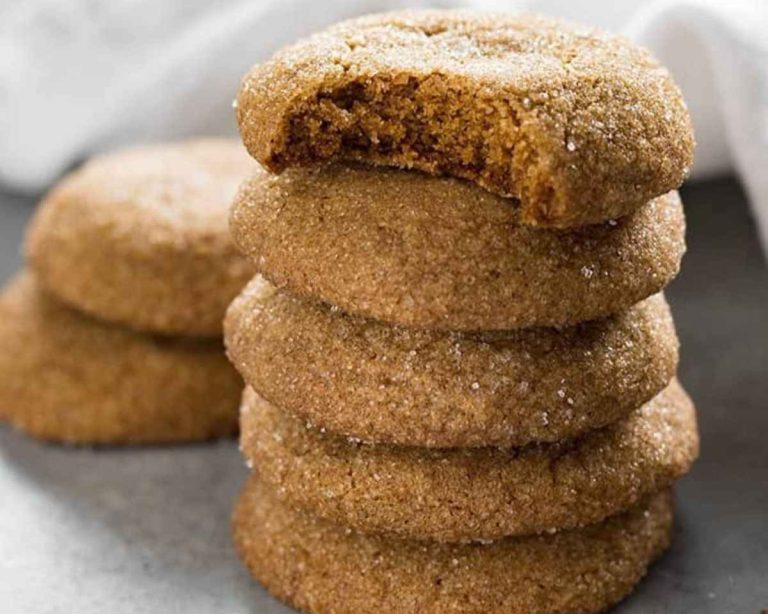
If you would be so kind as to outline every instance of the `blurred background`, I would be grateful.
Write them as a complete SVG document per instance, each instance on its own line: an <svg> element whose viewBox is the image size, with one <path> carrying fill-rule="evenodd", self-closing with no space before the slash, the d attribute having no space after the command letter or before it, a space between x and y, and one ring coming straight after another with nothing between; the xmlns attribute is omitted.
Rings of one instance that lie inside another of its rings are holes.
<svg viewBox="0 0 768 614"><path fill-rule="evenodd" d="M469 7L514 12L538 12L620 32L652 49L682 88L692 114L698 143L692 176L682 191L688 219L688 251L681 274L668 291L682 344L681 379L700 409L702 458L678 489L679 519L675 544L637 593L618 609L623 613L712 612L757 612L768 608L768 393L768 272L764 258L768 229L768 1L509 0L63 0L0 0L0 283L20 267L19 246L34 204L56 178L91 154L124 145L202 134L236 134L231 103L243 73L281 46L334 21L360 14L406 7ZM109 611L114 612L284 612L249 581L230 549L227 521L232 499L245 473L234 442L165 450L95 452L44 447L0 430L0 611L33 612Z"/></svg>

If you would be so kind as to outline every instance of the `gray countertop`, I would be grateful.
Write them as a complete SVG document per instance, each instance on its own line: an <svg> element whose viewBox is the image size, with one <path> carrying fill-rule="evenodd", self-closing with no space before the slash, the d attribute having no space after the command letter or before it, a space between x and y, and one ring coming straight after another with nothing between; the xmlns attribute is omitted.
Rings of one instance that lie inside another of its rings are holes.
<svg viewBox="0 0 768 614"><path fill-rule="evenodd" d="M288 612L253 583L240 566L230 545L228 521L232 502L246 473L234 442L162 448L95 450L42 445L0 426L0 612L35 614L109 612L113 614ZM683 347L680 376L699 408L703 454L692 472L677 487L678 519L674 543L636 592L616 610L622 614L759 612L768 606L768 275L741 190L732 180L717 180L692 185L683 192L689 219L689 251L680 276L668 291ZM7 279L19 266L18 246L35 199L0 194L0 281Z"/></svg>

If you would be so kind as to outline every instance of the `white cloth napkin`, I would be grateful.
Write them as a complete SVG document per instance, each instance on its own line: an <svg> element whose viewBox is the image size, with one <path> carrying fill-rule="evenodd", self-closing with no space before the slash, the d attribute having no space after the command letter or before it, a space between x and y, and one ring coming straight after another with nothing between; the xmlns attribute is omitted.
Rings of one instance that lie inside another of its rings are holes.
<svg viewBox="0 0 768 614"><path fill-rule="evenodd" d="M649 4L634 0L568 2L564 0L284 0L164 0L26 0L22 2L0 1L0 182L16 190L38 191L46 186L70 165L93 152L135 142L174 138L194 134L234 134L234 122L230 105L240 79L250 65L269 56L278 47L334 21L359 14L405 7L440 6L470 6L488 10L542 12L622 32L649 47L669 67L683 90L692 113L698 142L694 178L734 169L740 175L752 201L765 246L768 242L768 1L666 0Z"/></svg>

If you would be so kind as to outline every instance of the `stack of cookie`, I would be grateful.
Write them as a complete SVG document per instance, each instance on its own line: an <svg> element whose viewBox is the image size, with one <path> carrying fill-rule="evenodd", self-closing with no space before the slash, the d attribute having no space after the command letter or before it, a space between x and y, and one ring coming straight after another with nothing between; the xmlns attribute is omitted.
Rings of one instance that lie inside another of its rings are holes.
<svg viewBox="0 0 768 614"><path fill-rule="evenodd" d="M233 516L236 545L253 575L278 597L306 612L406 611L411 612L597 612L626 596L670 539L670 485L688 470L699 449L694 408L675 378L678 340L662 288L676 275L684 249L684 216L675 191L691 162L692 134L684 103L667 73L641 50L618 38L543 19L428 11L373 16L340 24L283 51L245 77L238 99L238 120L247 149L269 170L256 172L236 196L230 223L235 242L261 271L229 309L224 330L229 355L248 384L241 410L241 447L255 469Z"/></svg>
<svg viewBox="0 0 768 614"><path fill-rule="evenodd" d="M227 226L229 205L238 185L256 166L237 141L202 140L132 149L96 158L61 181L44 199L27 234L27 270L11 281L0 297L0 417L35 437L72 443L133 443L200 440L235 432L242 381L223 355L221 323L227 305L253 274L252 268L231 243Z"/></svg>

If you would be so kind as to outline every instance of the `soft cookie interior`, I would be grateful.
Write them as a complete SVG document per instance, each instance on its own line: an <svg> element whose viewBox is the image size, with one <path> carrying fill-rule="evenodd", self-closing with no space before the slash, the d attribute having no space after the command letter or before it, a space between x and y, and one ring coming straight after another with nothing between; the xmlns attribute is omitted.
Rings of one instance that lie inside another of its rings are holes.
<svg viewBox="0 0 768 614"><path fill-rule="evenodd" d="M330 159L338 156L382 161L387 158L399 161L400 165L411 166L443 174L473 179L508 195L522 196L525 202L536 203L536 210L530 214L546 217L556 205L554 179L537 161L536 146L521 127L524 101L511 96L504 100L485 99L444 75L417 76L404 74L364 80L355 79L320 92L296 106L288 118L284 144L275 152L273 165L283 167Z"/></svg>

